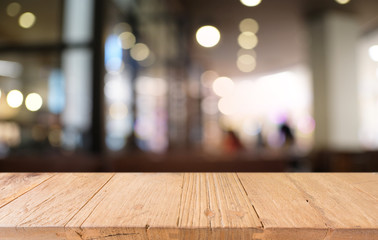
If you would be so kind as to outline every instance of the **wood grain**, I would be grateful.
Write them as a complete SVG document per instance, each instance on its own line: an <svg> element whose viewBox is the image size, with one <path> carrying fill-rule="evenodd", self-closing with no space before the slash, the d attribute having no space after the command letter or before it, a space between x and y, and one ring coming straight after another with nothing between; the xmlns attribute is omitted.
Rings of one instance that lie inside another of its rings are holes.
<svg viewBox="0 0 378 240"><path fill-rule="evenodd" d="M65 239L64 226L96 193L114 174L84 174L62 173L54 176L0 209L0 224L2 240L15 239L61 239Z"/></svg>
<svg viewBox="0 0 378 240"><path fill-rule="evenodd" d="M12 173L0 173L0 208L25 193L32 189L44 181L52 177L54 174L46 173L20 173L16 174Z"/></svg>
<svg viewBox="0 0 378 240"><path fill-rule="evenodd" d="M337 240L342 240L347 237L350 239L378 239L378 233L377 229L378 219L378 201L368 193L357 191L353 186L331 174L324 173L322 174L290 174L289 177L303 193L309 199L309 203L319 212L326 221L328 229L328 237ZM362 229L367 235L361 235Z"/></svg>
<svg viewBox="0 0 378 240"><path fill-rule="evenodd" d="M340 174L319 173L168 173L53 173L49 174L17 173L0 173L0 240L139 240L172 240L176 239L193 240L227 240L232 239L255 240L319 240L369 240L378 239L378 175L370 173Z"/></svg>
<svg viewBox="0 0 378 240"><path fill-rule="evenodd" d="M323 239L327 232L326 221L318 210L313 208L306 197L302 192L284 173L258 173L254 174L244 173L238 173L238 175L264 227L264 234L261 238L268 239L294 239L313 240Z"/></svg>
<svg viewBox="0 0 378 240"><path fill-rule="evenodd" d="M222 174L212 173L185 173L184 178L183 191L181 201L180 210L179 227L185 229L197 229L197 231L187 231L183 233L183 239L253 239L253 234L261 232L262 226L259 219L238 178L235 173L226 173ZM224 229L229 229L233 231L224 231Z"/></svg>
<svg viewBox="0 0 378 240"><path fill-rule="evenodd" d="M75 233L71 235L73 239L123 239L175 239L178 235L177 224L178 220L180 200L183 175L178 173L152 173L148 174L138 173L132 173L128 174L118 173L113 178L66 226L72 229Z"/></svg>
<svg viewBox="0 0 378 240"><path fill-rule="evenodd" d="M332 175L338 178L339 178L348 183L360 191L370 195L376 199L378 200L378 174L376 173L338 173Z"/></svg>

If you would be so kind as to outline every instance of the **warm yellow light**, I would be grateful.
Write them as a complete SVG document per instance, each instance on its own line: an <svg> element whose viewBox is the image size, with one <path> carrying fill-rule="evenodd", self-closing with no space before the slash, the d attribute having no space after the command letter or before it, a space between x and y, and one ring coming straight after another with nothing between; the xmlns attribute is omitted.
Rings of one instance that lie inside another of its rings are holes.
<svg viewBox="0 0 378 240"><path fill-rule="evenodd" d="M128 108L127 108L126 104L122 103L114 103L110 105L109 110L109 114L112 119L119 120L123 119L127 116L128 112Z"/></svg>
<svg viewBox="0 0 378 240"><path fill-rule="evenodd" d="M350 2L350 0L335 0L337 3L342 4L346 4Z"/></svg>
<svg viewBox="0 0 378 240"><path fill-rule="evenodd" d="M21 5L20 4L16 2L13 2L8 5L6 10L8 15L12 17L14 17L19 13L21 9Z"/></svg>
<svg viewBox="0 0 378 240"><path fill-rule="evenodd" d="M150 51L147 45L142 43L137 43L132 49L131 47L130 54L133 59L137 61L141 61L146 60L150 53Z"/></svg>
<svg viewBox="0 0 378 240"><path fill-rule="evenodd" d="M259 25L258 25L257 21L251 18L246 18L241 21L239 25L239 28L241 32L251 32L256 34L257 33L259 29Z"/></svg>
<svg viewBox="0 0 378 240"><path fill-rule="evenodd" d="M234 83L230 78L226 77L219 77L213 82L212 86L214 93L221 97L227 96L233 92L234 84Z"/></svg>
<svg viewBox="0 0 378 240"><path fill-rule="evenodd" d="M24 12L19 18L19 25L23 28L29 28L33 26L36 20L36 18L34 14L30 12Z"/></svg>
<svg viewBox="0 0 378 240"><path fill-rule="evenodd" d="M26 97L25 102L26 108L30 111L35 111L39 110L42 106L43 102L42 98L39 94L35 93L31 93Z"/></svg>
<svg viewBox="0 0 378 240"><path fill-rule="evenodd" d="M261 0L240 0L242 4L249 7L253 7L259 5L261 2Z"/></svg>
<svg viewBox="0 0 378 240"><path fill-rule="evenodd" d="M374 45L369 48L369 53L370 57L373 61L378 62L378 45Z"/></svg>
<svg viewBox="0 0 378 240"><path fill-rule="evenodd" d="M22 105L23 99L23 95L20 91L16 90L13 90L9 92L7 96L7 101L8 105L12 108L17 108Z"/></svg>
<svg viewBox="0 0 378 240"><path fill-rule="evenodd" d="M133 33L129 32L124 32L119 35L119 42L122 48L125 49L129 49L133 47L134 47L135 43L136 43L136 39Z"/></svg>
<svg viewBox="0 0 378 240"><path fill-rule="evenodd" d="M250 55L245 54L238 57L237 62L237 66L240 71L245 72L251 72L255 69L256 65L256 61L254 57Z"/></svg>
<svg viewBox="0 0 378 240"><path fill-rule="evenodd" d="M254 33L250 32L243 32L239 35L238 40L239 46L245 49L253 49L258 43L258 39L256 35Z"/></svg>
<svg viewBox="0 0 378 240"><path fill-rule="evenodd" d="M204 26L198 29L196 33L196 37L197 41L201 46L209 48L214 46L217 45L220 39L220 33L218 29L213 26L206 25L208 26Z"/></svg>

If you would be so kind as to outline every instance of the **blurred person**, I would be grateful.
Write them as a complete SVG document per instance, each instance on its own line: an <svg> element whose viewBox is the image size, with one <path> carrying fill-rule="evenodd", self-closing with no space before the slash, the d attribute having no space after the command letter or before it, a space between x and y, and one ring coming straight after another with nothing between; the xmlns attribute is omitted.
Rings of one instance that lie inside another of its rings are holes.
<svg viewBox="0 0 378 240"><path fill-rule="evenodd" d="M261 127L257 135L256 140L256 148L259 150L264 149L266 148L266 144L262 131Z"/></svg>
<svg viewBox="0 0 378 240"><path fill-rule="evenodd" d="M283 122L279 127L279 130L280 136L283 140L283 145L281 145L285 148L289 148L295 145L295 139L293 131L287 122Z"/></svg>
<svg viewBox="0 0 378 240"><path fill-rule="evenodd" d="M301 158L298 155L298 153L296 147L295 136L293 130L287 122L283 122L279 127L280 136L283 140L282 149L287 155L289 163L289 171L301 171L302 168L303 170L303 162L301 162Z"/></svg>
<svg viewBox="0 0 378 240"><path fill-rule="evenodd" d="M229 153L233 153L238 152L245 149L241 141L237 135L233 130L227 130L225 134L224 140L223 143L225 152Z"/></svg>

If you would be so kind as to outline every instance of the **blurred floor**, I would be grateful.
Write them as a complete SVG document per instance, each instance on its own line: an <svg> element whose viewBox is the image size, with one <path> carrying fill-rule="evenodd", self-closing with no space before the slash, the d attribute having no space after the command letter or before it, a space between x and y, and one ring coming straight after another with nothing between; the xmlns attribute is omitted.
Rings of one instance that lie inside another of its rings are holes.
<svg viewBox="0 0 378 240"><path fill-rule="evenodd" d="M363 152L359 153L337 152L322 151L310 155L306 157L292 157L287 155L276 153L265 155L220 155L216 156L195 152L180 152L160 154L145 153L121 154L106 157L102 157L86 154L77 154L47 153L42 156L37 154L33 155L17 155L4 159L0 160L0 172L101 172L105 171L118 172L153 172L157 171L166 172L275 172L301 172L305 171L328 172L355 172L378 171L378 152Z"/></svg>

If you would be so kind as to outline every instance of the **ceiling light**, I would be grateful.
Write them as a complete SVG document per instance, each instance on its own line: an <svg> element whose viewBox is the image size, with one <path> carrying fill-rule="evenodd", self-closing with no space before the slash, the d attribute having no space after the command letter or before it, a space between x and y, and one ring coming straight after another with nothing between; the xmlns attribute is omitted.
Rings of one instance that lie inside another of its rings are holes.
<svg viewBox="0 0 378 240"><path fill-rule="evenodd" d="M350 0L335 0L337 3L342 4L346 4L350 2Z"/></svg>
<svg viewBox="0 0 378 240"><path fill-rule="evenodd" d="M257 33L259 29L259 25L256 20L255 20L251 18L246 18L241 21L239 25L239 28L241 32L248 32Z"/></svg>
<svg viewBox="0 0 378 240"><path fill-rule="evenodd" d="M12 108L17 108L22 105L23 99L23 94L18 90L13 90L9 92L7 96L7 101L8 105Z"/></svg>
<svg viewBox="0 0 378 240"><path fill-rule="evenodd" d="M39 94L35 93L30 93L26 98L25 102L26 108L30 111L35 111L39 110L42 106L43 101L41 96Z"/></svg>
<svg viewBox="0 0 378 240"><path fill-rule="evenodd" d="M255 69L256 65L256 61L254 57L250 55L245 54L238 57L237 62L237 66L240 71L245 72L251 72Z"/></svg>
<svg viewBox="0 0 378 240"><path fill-rule="evenodd" d="M261 2L261 0L240 0L242 4L249 7L253 7L259 5Z"/></svg>
<svg viewBox="0 0 378 240"><path fill-rule="evenodd" d="M217 45L220 39L220 33L218 29L213 26L206 25L208 26L204 26L198 29L196 33L196 37L197 41L201 46L209 48L214 46Z"/></svg>
<svg viewBox="0 0 378 240"><path fill-rule="evenodd" d="M257 37L254 33L250 32L243 32L239 35L238 40L239 46L245 49L252 49L256 46L258 42L258 38Z"/></svg>
<svg viewBox="0 0 378 240"><path fill-rule="evenodd" d="M233 92L234 84L234 83L230 78L226 77L219 77L213 82L212 86L214 93L221 97L227 96Z"/></svg>
<svg viewBox="0 0 378 240"><path fill-rule="evenodd" d="M19 19L19 25L23 28L31 28L34 24L36 20L36 18L34 14L30 12L26 12L22 14Z"/></svg>

